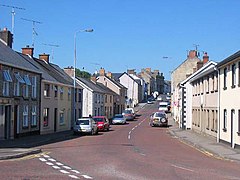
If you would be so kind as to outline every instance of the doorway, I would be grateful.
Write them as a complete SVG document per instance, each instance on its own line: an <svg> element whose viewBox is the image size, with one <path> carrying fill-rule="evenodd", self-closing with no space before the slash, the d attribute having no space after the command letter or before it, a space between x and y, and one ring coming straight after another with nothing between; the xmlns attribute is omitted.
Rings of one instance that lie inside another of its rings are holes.
<svg viewBox="0 0 240 180"><path fill-rule="evenodd" d="M57 130L57 108L55 108L54 111L54 132L58 131Z"/></svg>

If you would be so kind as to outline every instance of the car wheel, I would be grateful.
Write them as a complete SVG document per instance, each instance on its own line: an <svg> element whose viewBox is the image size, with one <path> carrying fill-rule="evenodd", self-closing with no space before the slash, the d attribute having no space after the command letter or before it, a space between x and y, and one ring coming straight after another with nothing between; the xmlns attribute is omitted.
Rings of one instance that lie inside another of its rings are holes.
<svg viewBox="0 0 240 180"><path fill-rule="evenodd" d="M98 131L97 129L95 135L98 135Z"/></svg>

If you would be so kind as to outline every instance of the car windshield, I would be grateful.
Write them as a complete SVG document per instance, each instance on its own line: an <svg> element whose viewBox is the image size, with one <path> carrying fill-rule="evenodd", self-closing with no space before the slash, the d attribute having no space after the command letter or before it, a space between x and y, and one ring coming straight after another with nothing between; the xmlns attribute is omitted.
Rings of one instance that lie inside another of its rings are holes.
<svg viewBox="0 0 240 180"><path fill-rule="evenodd" d="M123 115L119 114L117 116L116 114L114 118L123 118Z"/></svg>
<svg viewBox="0 0 240 180"><path fill-rule="evenodd" d="M92 118L97 122L104 122L104 119L102 118Z"/></svg>
<svg viewBox="0 0 240 180"><path fill-rule="evenodd" d="M160 118L164 117L165 119L166 115L163 113L155 113L154 117L160 117Z"/></svg>
<svg viewBox="0 0 240 180"><path fill-rule="evenodd" d="M89 120L77 120L76 123L76 125L89 125Z"/></svg>
<svg viewBox="0 0 240 180"><path fill-rule="evenodd" d="M122 113L129 114L131 114L131 111L130 110L126 110Z"/></svg>

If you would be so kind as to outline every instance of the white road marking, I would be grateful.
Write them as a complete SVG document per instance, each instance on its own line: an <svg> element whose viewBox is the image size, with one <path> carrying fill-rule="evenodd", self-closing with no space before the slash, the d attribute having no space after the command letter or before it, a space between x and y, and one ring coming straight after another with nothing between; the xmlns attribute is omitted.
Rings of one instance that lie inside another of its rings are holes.
<svg viewBox="0 0 240 180"><path fill-rule="evenodd" d="M131 137L132 136L128 135L128 139L131 139Z"/></svg>
<svg viewBox="0 0 240 180"><path fill-rule="evenodd" d="M80 175L83 177L87 179L93 179L93 178L87 175Z"/></svg>
<svg viewBox="0 0 240 180"><path fill-rule="evenodd" d="M177 168L188 171L194 172L194 170L193 170L179 166L171 164L173 165L170 165L176 168Z"/></svg>
<svg viewBox="0 0 240 180"><path fill-rule="evenodd" d="M50 158L50 156L44 154L43 157L48 158Z"/></svg>
<svg viewBox="0 0 240 180"><path fill-rule="evenodd" d="M44 162L48 161L47 160L43 158L39 158L40 161Z"/></svg>
<svg viewBox="0 0 240 180"><path fill-rule="evenodd" d="M50 158L47 160L54 162L56 162L56 160L52 158Z"/></svg>
<svg viewBox="0 0 240 180"><path fill-rule="evenodd" d="M70 175L68 176L74 179L80 179L80 178L74 175Z"/></svg>
<svg viewBox="0 0 240 180"><path fill-rule="evenodd" d="M60 172L66 174L68 174L71 173L65 170L60 170Z"/></svg>
<svg viewBox="0 0 240 180"><path fill-rule="evenodd" d="M76 170L70 170L75 173L80 174L80 172Z"/></svg>
<svg viewBox="0 0 240 180"><path fill-rule="evenodd" d="M54 164L50 162L46 162L47 165L53 166Z"/></svg>
<svg viewBox="0 0 240 180"><path fill-rule="evenodd" d="M51 166L55 169L62 169L60 167L56 166Z"/></svg>
<svg viewBox="0 0 240 180"><path fill-rule="evenodd" d="M64 168L69 170L72 169L71 167L67 166L61 166Z"/></svg>
<svg viewBox="0 0 240 180"><path fill-rule="evenodd" d="M59 162L56 162L57 165L62 166L63 166L63 164Z"/></svg>

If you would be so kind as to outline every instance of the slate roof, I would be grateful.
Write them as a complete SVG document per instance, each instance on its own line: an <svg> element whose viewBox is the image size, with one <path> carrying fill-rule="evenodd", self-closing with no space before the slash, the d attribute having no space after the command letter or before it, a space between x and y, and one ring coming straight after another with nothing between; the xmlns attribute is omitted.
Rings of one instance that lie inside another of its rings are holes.
<svg viewBox="0 0 240 180"><path fill-rule="evenodd" d="M37 73L41 73L41 72L38 67L30 63L20 56L19 55L19 54L9 47L7 46L0 40L0 63L3 64L18 68L33 72Z"/></svg>
<svg viewBox="0 0 240 180"><path fill-rule="evenodd" d="M57 81L63 84L70 85L74 84L73 83L63 78L61 74L49 63L45 62L44 60L40 60L36 58L33 59L38 63L43 67L44 67L48 74L55 78Z"/></svg>
<svg viewBox="0 0 240 180"><path fill-rule="evenodd" d="M105 93L105 91L97 85L90 80L86 78L75 77L77 78L75 79L77 79L83 83L95 92L104 93Z"/></svg>
<svg viewBox="0 0 240 180"><path fill-rule="evenodd" d="M95 83L102 89L104 89L102 90L108 93L108 94L117 95L119 94L117 94L113 91L107 87L105 86L101 83L97 83L99 82Z"/></svg>
<svg viewBox="0 0 240 180"><path fill-rule="evenodd" d="M45 80L53 82L58 82L55 78L50 75L49 74L47 70L38 63L32 58L27 55L25 55L21 53L18 52L19 55L26 59L26 61L27 61L33 64L37 67L39 68L39 69L42 73L42 78Z"/></svg>
<svg viewBox="0 0 240 180"><path fill-rule="evenodd" d="M237 51L237 52L223 60L217 64L217 67L221 67L221 66L230 62L234 60L235 60L235 59L240 57L240 51Z"/></svg>
<svg viewBox="0 0 240 180"><path fill-rule="evenodd" d="M118 80L119 80L119 77L124 73L112 73L112 75L113 79Z"/></svg>
<svg viewBox="0 0 240 180"><path fill-rule="evenodd" d="M106 76L105 77L111 81L119 87L122 88L126 88L126 87L122 85L119 81L112 78L110 78Z"/></svg>

